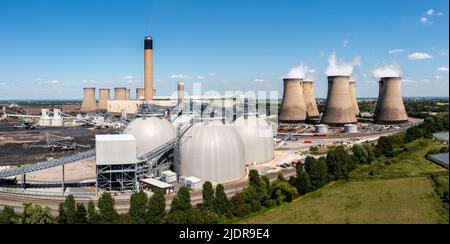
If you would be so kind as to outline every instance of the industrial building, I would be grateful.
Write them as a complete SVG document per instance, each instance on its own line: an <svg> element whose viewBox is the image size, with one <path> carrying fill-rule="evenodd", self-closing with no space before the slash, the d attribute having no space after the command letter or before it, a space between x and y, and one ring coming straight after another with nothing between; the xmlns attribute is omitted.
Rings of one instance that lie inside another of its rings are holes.
<svg viewBox="0 0 450 244"><path fill-rule="evenodd" d="M324 112L322 119L322 123L331 126L336 127L340 127L346 124L353 124L357 123L357 120L354 107L352 103L350 92L350 77L346 76L333 76L328 78L328 90L327 99Z"/></svg>
<svg viewBox="0 0 450 244"><path fill-rule="evenodd" d="M374 119L375 123L384 124L400 124L408 122L408 118L404 104L401 89L401 77L384 77L379 82L379 96L375 112Z"/></svg>

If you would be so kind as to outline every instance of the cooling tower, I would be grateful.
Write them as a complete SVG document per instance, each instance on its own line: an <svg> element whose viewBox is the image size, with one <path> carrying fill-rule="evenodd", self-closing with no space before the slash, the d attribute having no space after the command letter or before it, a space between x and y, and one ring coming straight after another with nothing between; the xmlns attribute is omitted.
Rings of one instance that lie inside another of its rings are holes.
<svg viewBox="0 0 450 244"><path fill-rule="evenodd" d="M314 91L314 83L311 81L304 81L303 84L303 92L306 108L307 113L307 117L310 118L316 119L320 117L320 114L318 109Z"/></svg>
<svg viewBox="0 0 450 244"><path fill-rule="evenodd" d="M145 99L145 89L141 88L137 88L136 91L136 100L140 101Z"/></svg>
<svg viewBox="0 0 450 244"><path fill-rule="evenodd" d="M126 100L131 100L131 89L127 89L126 92Z"/></svg>
<svg viewBox="0 0 450 244"><path fill-rule="evenodd" d="M401 77L387 77L385 78L381 78L380 85L380 91L379 98L376 109L375 117L374 119L375 123L384 124L398 124L407 122L408 118L403 101L401 89Z"/></svg>
<svg viewBox="0 0 450 244"><path fill-rule="evenodd" d="M178 89L177 87L178 93L178 105L180 105L184 104L185 87L185 86L184 82L179 82L178 85Z"/></svg>
<svg viewBox="0 0 450 244"><path fill-rule="evenodd" d="M154 94L153 85L153 41L151 37L146 37L145 39L144 62L144 69L145 91L145 100L146 102L153 101Z"/></svg>
<svg viewBox="0 0 450 244"><path fill-rule="evenodd" d="M303 95L302 79L290 78L286 78L288 79L284 79L284 94L282 104L280 109L279 118L279 123L289 123L287 124L303 123L306 119L306 107Z"/></svg>
<svg viewBox="0 0 450 244"><path fill-rule="evenodd" d="M84 88L84 98L81 107L81 112L91 112L97 110L97 103L95 93L95 88Z"/></svg>
<svg viewBox="0 0 450 244"><path fill-rule="evenodd" d="M349 86L350 90L350 94L352 102L352 103L354 110L356 116L359 116L360 112L359 107L357 100L356 93L356 82L354 81L350 81Z"/></svg>
<svg viewBox="0 0 450 244"><path fill-rule="evenodd" d="M322 119L322 123L325 124L338 127L343 126L346 124L350 124L357 123L357 120L352 102L350 98L350 88L349 81L350 77L346 76L332 76L328 78L328 91L326 104L324 113Z"/></svg>
<svg viewBox="0 0 450 244"><path fill-rule="evenodd" d="M115 88L115 100L118 101L123 101L128 99L126 99L127 97L127 89L125 88Z"/></svg>
<svg viewBox="0 0 450 244"><path fill-rule="evenodd" d="M110 100L110 89L100 89L99 92L99 96L98 109L101 110L107 110L108 101Z"/></svg>

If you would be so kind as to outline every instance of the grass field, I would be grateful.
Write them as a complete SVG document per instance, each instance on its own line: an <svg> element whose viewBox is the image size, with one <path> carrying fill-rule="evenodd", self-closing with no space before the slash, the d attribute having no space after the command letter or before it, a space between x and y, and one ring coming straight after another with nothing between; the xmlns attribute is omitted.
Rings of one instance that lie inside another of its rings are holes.
<svg viewBox="0 0 450 244"><path fill-rule="evenodd" d="M241 220L240 223L254 224L317 223L369 223L373 224L380 223L448 223L448 210L443 205L435 190L434 185L428 176L432 174L439 175L438 179L448 183L448 171L426 160L423 156L430 150L441 146L431 140L418 140L408 145L409 151L401 154L389 164L385 163L386 159L380 159L370 166L361 167L352 172L350 181L333 183L315 192L309 194L291 203L285 204L275 209ZM372 171L377 172L372 176L368 173Z"/></svg>

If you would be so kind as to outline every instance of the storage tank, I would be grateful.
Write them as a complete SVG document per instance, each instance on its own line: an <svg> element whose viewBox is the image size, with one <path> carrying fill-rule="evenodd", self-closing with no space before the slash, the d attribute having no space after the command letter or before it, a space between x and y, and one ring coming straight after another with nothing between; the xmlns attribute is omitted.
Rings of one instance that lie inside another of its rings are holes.
<svg viewBox="0 0 450 244"><path fill-rule="evenodd" d="M153 117L147 118L140 118L136 119L129 124L125 130L123 134L132 134L136 138L137 152L138 156L142 156L151 151L167 143L176 138L176 131L172 124L167 120L163 118Z"/></svg>
<svg viewBox="0 0 450 244"><path fill-rule="evenodd" d="M243 117L238 118L234 123L235 128L240 135L242 140L244 144L245 154L245 164L253 164L264 163L270 161L274 158L273 131L269 124L264 120L253 115L247 118Z"/></svg>
<svg viewBox="0 0 450 244"><path fill-rule="evenodd" d="M320 134L326 134L328 133L328 129L327 125L321 124L317 125L315 127L315 133Z"/></svg>
<svg viewBox="0 0 450 244"><path fill-rule="evenodd" d="M187 176L193 176L214 183L227 183L237 181L241 179L245 176L245 157L244 144L237 130L231 125L225 125L216 122L208 124L196 124L182 137L181 154L180 175Z"/></svg>
<svg viewBox="0 0 450 244"><path fill-rule="evenodd" d="M51 126L59 127L63 126L63 119L61 115L61 110L59 109L54 109L53 116L51 119Z"/></svg>
<svg viewBox="0 0 450 244"><path fill-rule="evenodd" d="M344 132L347 133L357 133L358 131L357 125L353 124L346 124L348 125L344 125Z"/></svg>
<svg viewBox="0 0 450 244"><path fill-rule="evenodd" d="M328 79L328 91L326 104L324 113L322 119L322 123L330 126L341 127L346 124L350 124L357 123L357 119L355 113L350 94L349 82L350 76L329 76Z"/></svg>

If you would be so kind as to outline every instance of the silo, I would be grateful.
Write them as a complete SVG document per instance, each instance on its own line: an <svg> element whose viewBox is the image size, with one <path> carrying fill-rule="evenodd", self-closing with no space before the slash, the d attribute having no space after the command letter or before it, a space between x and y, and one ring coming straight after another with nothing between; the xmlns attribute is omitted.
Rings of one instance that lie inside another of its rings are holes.
<svg viewBox="0 0 450 244"><path fill-rule="evenodd" d="M167 143L176 138L176 131L173 125L167 120L163 118L153 117L147 118L140 118L136 119L130 123L124 131L124 134L132 134L136 138L137 152L138 156L142 156L155 149Z"/></svg>
<svg viewBox="0 0 450 244"><path fill-rule="evenodd" d="M145 89L143 88L136 88L136 100L139 101L145 100Z"/></svg>
<svg viewBox="0 0 450 244"><path fill-rule="evenodd" d="M324 113L322 119L322 123L330 126L334 126L338 127L342 126L346 124L350 124L357 123L357 120L352 102L350 98L349 76L329 76L328 79L328 91L326 104Z"/></svg>
<svg viewBox="0 0 450 244"><path fill-rule="evenodd" d="M95 88L84 88L84 96L83 101L81 107L81 112L91 112L97 110L97 103L95 93Z"/></svg>
<svg viewBox="0 0 450 244"><path fill-rule="evenodd" d="M350 94L352 102L352 103L354 110L356 116L359 116L360 112L359 107L357 100L356 91L356 82L354 81L350 81L349 86L350 90Z"/></svg>
<svg viewBox="0 0 450 244"><path fill-rule="evenodd" d="M118 101L122 101L127 100L127 88L123 88L124 87L120 88L115 88L115 100Z"/></svg>
<svg viewBox="0 0 450 244"><path fill-rule="evenodd" d="M239 134L233 126L215 123L209 124L196 124L182 137L180 171L182 176L192 176L214 183L226 183L238 181L245 176L245 156L244 145Z"/></svg>
<svg viewBox="0 0 450 244"><path fill-rule="evenodd" d="M59 127L63 126L63 119L61 115L61 110L59 109L54 109L53 116L51 119L51 126Z"/></svg>
<svg viewBox="0 0 450 244"><path fill-rule="evenodd" d="M375 123L384 124L395 124L406 123L408 120L408 118L403 101L401 89L401 77L387 77L381 78L380 85L380 92L379 99L377 104L376 111L374 119Z"/></svg>
<svg viewBox="0 0 450 244"><path fill-rule="evenodd" d="M264 120L253 115L247 118L243 117L238 118L234 123L235 128L240 135L242 140L244 144L245 154L245 164L255 164L264 163L270 161L274 158L273 131L269 124Z"/></svg>
<svg viewBox="0 0 450 244"><path fill-rule="evenodd" d="M303 84L303 92L306 108L307 113L307 117L311 119L316 119L320 118L320 114L317 105L314 89L314 82L310 81L304 81Z"/></svg>
<svg viewBox="0 0 450 244"><path fill-rule="evenodd" d="M99 90L99 96L98 109L101 110L107 110L108 102L110 99L110 89L109 89L104 88Z"/></svg>
<svg viewBox="0 0 450 244"><path fill-rule="evenodd" d="M299 123L303 123L306 119L306 107L303 95L302 79L294 78L285 78L284 81L284 92L283 99L280 110L279 115L279 119L278 117L280 123L294 124Z"/></svg>

